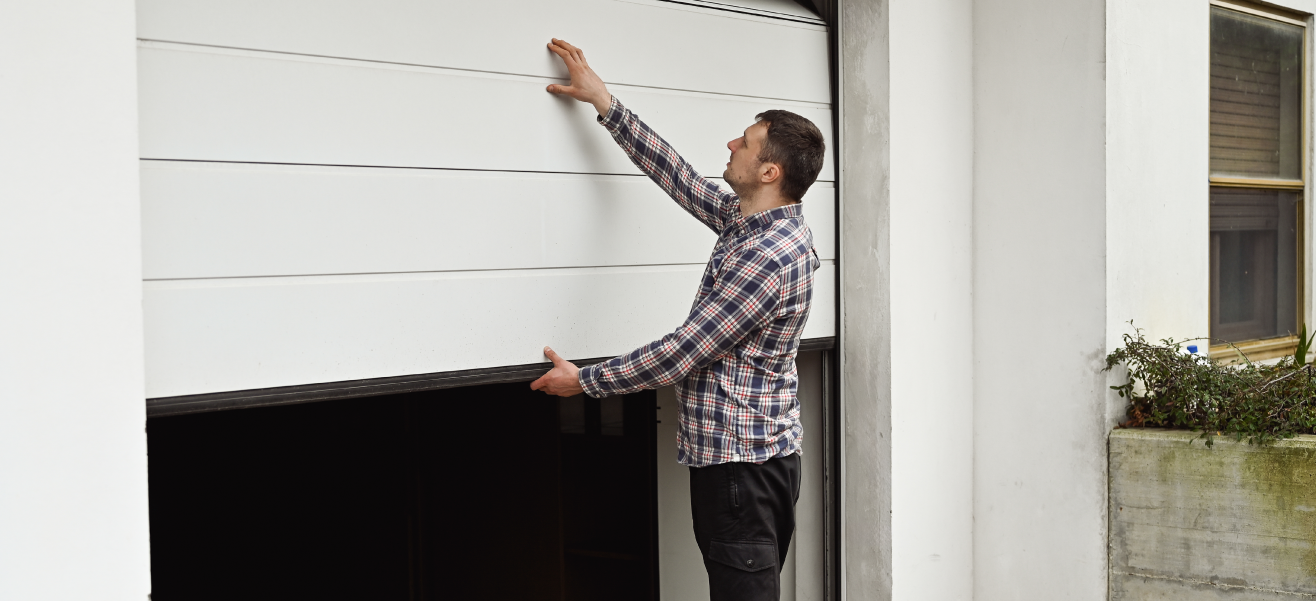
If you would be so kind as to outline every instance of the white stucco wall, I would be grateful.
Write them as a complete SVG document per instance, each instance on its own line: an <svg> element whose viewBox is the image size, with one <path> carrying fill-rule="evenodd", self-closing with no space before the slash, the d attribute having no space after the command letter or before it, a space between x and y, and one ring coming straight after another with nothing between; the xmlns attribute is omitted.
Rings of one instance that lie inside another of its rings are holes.
<svg viewBox="0 0 1316 601"><path fill-rule="evenodd" d="M1209 206L1208 202L1209 104L1209 4L1193 0L1108 0L1106 8L1107 28L1106 150L1107 350L1116 349L1134 326L1141 328L1150 340L1209 336ZM1123 420L1125 402L1112 392L1108 393L1109 427ZM1110 384L1123 383L1123 372L1112 371Z"/></svg>
<svg viewBox="0 0 1316 601"><path fill-rule="evenodd" d="M892 443L891 459L893 598L901 600L953 601L973 598L973 307L972 303L973 91L972 0L897 0L890 3L891 143L890 216Z"/></svg>
<svg viewBox="0 0 1316 601"><path fill-rule="evenodd" d="M979 600L1034 599L1100 600L1105 598L1105 375L1100 371L1106 349L1105 62L1104 0L982 0L974 4L975 81L974 258L974 597Z"/></svg>
<svg viewBox="0 0 1316 601"><path fill-rule="evenodd" d="M145 419L141 306L134 4L131 0L16 0L0 7L0 165L0 336L0 599L145 600L150 590Z"/></svg>

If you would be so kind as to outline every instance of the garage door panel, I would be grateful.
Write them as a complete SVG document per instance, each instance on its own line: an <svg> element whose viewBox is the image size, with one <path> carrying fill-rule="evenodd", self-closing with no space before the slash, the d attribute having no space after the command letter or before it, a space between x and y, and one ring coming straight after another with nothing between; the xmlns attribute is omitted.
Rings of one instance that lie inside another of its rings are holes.
<svg viewBox="0 0 1316 601"><path fill-rule="evenodd" d="M472 172L458 171L143 161L142 172L144 272L147 279L370 273L704 263L716 239L713 233L684 212L647 178L632 176L598 176ZM820 258L834 258L832 241L834 189L825 183L816 185L805 198L805 218L813 227Z"/></svg>
<svg viewBox="0 0 1316 601"><path fill-rule="evenodd" d="M138 36L148 39L548 77L565 77L565 71L543 46L553 37L567 39L587 50L589 61L607 81L626 84L829 103L826 31L821 27L652 1L564 0L555 2L508 0L452 1L400 0L362 0L330 2L307 0L139 0ZM775 76L765 78L759 70L746 68L740 41L773 39L774 43L756 46L754 60L773 65ZM672 44L673 32L679 32L681 44Z"/></svg>
<svg viewBox="0 0 1316 601"><path fill-rule="evenodd" d="M142 157L164 159L612 174L639 173L603 128L595 123L593 107L545 93L546 79L193 47L184 45L143 43L139 51ZM788 108L816 121L829 136L830 110L824 105L614 86L614 94L675 145L702 174L721 174L728 156L725 142L740 135L756 113L772 108ZM821 178L832 180L830 153Z"/></svg>
<svg viewBox="0 0 1316 601"><path fill-rule="evenodd" d="M147 393L150 398L543 362L540 350L547 343L566 356L585 358L620 354L667 333L683 321L703 266L677 266L378 276L342 276L158 282L145 282ZM814 309L804 337L834 336L834 264L827 262L817 275Z"/></svg>

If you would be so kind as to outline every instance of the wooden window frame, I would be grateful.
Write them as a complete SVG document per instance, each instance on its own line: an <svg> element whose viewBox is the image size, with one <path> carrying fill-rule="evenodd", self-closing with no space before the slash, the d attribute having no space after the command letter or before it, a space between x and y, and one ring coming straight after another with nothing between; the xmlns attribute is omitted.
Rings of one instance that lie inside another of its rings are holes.
<svg viewBox="0 0 1316 601"><path fill-rule="evenodd" d="M1298 314L1296 323L1301 327L1307 322L1306 265L1306 254L1309 243L1305 228L1309 160L1308 153L1310 120L1307 113L1309 104L1310 36L1309 15L1244 0L1227 1L1221 0L1209 0L1210 6L1268 19L1303 28L1302 68L1300 85L1302 101L1300 109L1301 151L1300 162L1303 179L1219 177L1208 174L1208 186L1238 188L1301 191L1297 204L1297 246L1295 291L1297 296L1295 307ZM1265 360L1291 355L1295 352L1298 339L1296 334L1238 342L1231 344L1210 344L1209 356L1226 363L1241 362L1240 352L1253 361Z"/></svg>

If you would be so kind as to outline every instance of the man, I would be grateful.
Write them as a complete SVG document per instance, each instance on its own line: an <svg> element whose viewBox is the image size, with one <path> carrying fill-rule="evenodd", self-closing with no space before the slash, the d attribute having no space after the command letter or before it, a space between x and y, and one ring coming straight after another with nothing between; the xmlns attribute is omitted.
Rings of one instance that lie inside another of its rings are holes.
<svg viewBox="0 0 1316 601"><path fill-rule="evenodd" d="M824 157L823 134L807 119L785 111L766 111L727 148L732 152L724 176L734 195L696 173L670 146L615 99L587 63L581 50L556 38L547 46L566 63L572 83L548 86L548 91L594 105L604 126L634 163L686 210L719 235L688 319L675 332L622 356L580 370L547 347L543 350L556 367L531 385L552 395L604 397L675 384L679 406L678 461L690 467L691 505L696 538L707 568L712 600L779 600L779 574L795 526L794 506L799 494L801 434L795 356L811 304L813 275L819 264L809 229L802 219L800 200L821 169Z"/></svg>

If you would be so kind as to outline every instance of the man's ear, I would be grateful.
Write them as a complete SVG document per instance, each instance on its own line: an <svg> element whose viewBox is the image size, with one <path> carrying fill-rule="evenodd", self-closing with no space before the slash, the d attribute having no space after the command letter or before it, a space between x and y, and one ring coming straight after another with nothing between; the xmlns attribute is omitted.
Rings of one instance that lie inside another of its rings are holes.
<svg viewBox="0 0 1316 601"><path fill-rule="evenodd" d="M764 184L770 184L780 180L782 174L782 170L780 166L774 163L768 162L763 162L760 168L760 181Z"/></svg>

